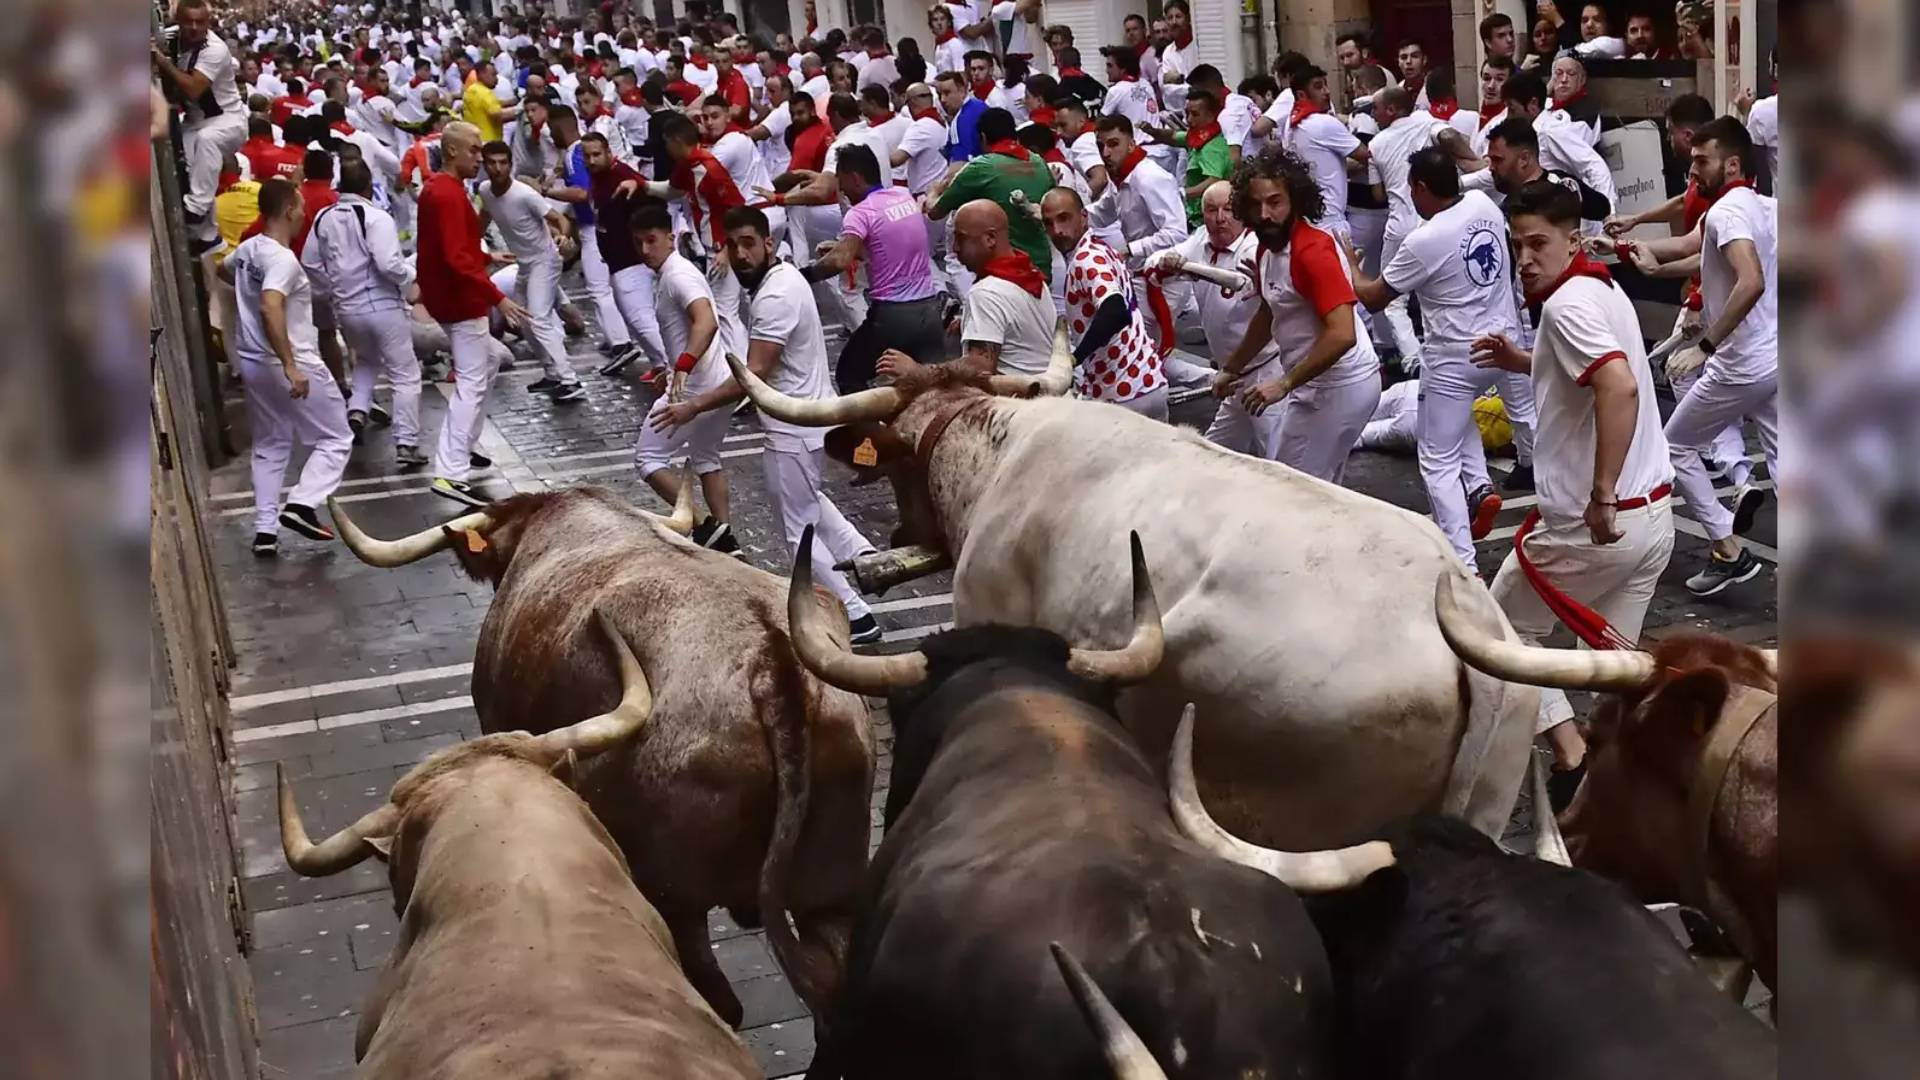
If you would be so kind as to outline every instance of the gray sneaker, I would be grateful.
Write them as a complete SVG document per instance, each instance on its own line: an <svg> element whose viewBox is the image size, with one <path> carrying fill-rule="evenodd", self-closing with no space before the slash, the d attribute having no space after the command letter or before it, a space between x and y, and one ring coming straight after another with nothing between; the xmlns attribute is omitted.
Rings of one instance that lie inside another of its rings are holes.
<svg viewBox="0 0 1920 1080"><path fill-rule="evenodd" d="M396 467L403 469L419 467L430 463L431 458L416 446L408 444L400 444L395 447L394 456Z"/></svg>
<svg viewBox="0 0 1920 1080"><path fill-rule="evenodd" d="M1685 586L1694 595L1700 597L1715 595L1732 585L1750 581L1762 571L1762 565L1751 551L1743 548L1738 557L1732 560L1724 560L1712 555L1707 566L1686 580Z"/></svg>
<svg viewBox="0 0 1920 1080"><path fill-rule="evenodd" d="M568 384L564 384L551 395L551 400L558 404L574 403L586 400L588 394L582 383L575 382Z"/></svg>

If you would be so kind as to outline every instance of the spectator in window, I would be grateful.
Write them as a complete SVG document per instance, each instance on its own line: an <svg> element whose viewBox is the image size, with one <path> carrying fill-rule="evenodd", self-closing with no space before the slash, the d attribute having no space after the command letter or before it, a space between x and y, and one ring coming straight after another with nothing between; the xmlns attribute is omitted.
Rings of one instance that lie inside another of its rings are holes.
<svg viewBox="0 0 1920 1080"><path fill-rule="evenodd" d="M1653 15L1647 12L1635 12L1629 15L1625 39L1628 59L1641 60L1673 60L1677 54L1660 44L1657 24Z"/></svg>
<svg viewBox="0 0 1920 1080"><path fill-rule="evenodd" d="M1531 52L1520 65L1524 69L1531 70L1551 67L1551 61L1558 51L1557 30L1553 23L1543 18L1534 23L1530 36Z"/></svg>
<svg viewBox="0 0 1920 1080"><path fill-rule="evenodd" d="M1586 58L1621 59L1626 55L1626 45L1623 39L1612 35L1610 21L1603 4L1589 2L1581 10L1580 27L1581 43L1574 48L1574 54Z"/></svg>

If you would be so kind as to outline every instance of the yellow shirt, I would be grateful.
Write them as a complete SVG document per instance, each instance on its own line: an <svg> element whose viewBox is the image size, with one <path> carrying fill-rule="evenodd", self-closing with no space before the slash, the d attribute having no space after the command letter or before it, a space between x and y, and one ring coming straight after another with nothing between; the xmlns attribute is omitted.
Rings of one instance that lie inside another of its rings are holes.
<svg viewBox="0 0 1920 1080"><path fill-rule="evenodd" d="M492 117L504 107L492 90L476 78L466 86L462 96L463 119L479 129L482 142L498 141L503 138L503 124Z"/></svg>
<svg viewBox="0 0 1920 1080"><path fill-rule="evenodd" d="M242 235L259 216L258 199L261 183L251 180L239 180L214 199L214 213L217 230L226 244L216 257L216 266L240 244Z"/></svg>

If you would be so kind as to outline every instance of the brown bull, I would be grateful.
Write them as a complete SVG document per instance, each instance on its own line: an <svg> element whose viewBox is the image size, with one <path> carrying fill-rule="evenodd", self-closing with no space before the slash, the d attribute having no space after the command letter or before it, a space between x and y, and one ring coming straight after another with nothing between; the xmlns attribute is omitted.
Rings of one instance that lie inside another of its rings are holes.
<svg viewBox="0 0 1920 1080"><path fill-rule="evenodd" d="M360 1080L409 1080L439 1076L613 1078L652 1076L716 1080L759 1076L751 1056L685 979L662 918L634 886L620 849L584 803L562 779L633 739L647 721L651 698L640 666L615 627L603 618L625 689L612 711L547 735L493 734L440 751L395 783L389 802L317 845L310 842L283 772L278 779L282 841L289 864L304 875L335 874L374 854L386 858L401 925L398 942L359 1020L355 1046Z"/></svg>
<svg viewBox="0 0 1920 1080"><path fill-rule="evenodd" d="M588 617L596 608L610 617L651 674L657 706L647 737L582 767L577 787L626 854L636 883L664 916L689 977L723 1018L736 1026L744 1013L709 947L706 913L723 905L746 927L766 921L777 958L816 1015L837 988L854 905L866 867L874 755L863 701L814 679L796 660L788 637L785 581L683 539L691 503L663 521L599 487L516 495L449 523L394 542L370 539L332 503L343 540L366 562L393 567L451 547L467 572L497 588L477 641L471 688L483 731L544 731L601 710L619 695L613 653ZM845 614L830 596L815 593L837 633L846 634ZM790 911L799 934L784 933Z"/></svg>
<svg viewBox="0 0 1920 1080"><path fill-rule="evenodd" d="M1592 717L1586 776L1560 824L1573 864L1623 882L1645 903L1681 902L1716 919L1769 988L1776 986L1779 801L1777 678L1771 653L1715 636L1682 633L1656 643L1647 651L1596 652L1548 649L1491 639L1463 619L1451 579L1440 583L1436 607L1443 632L1464 661L1490 674L1519 683L1600 692Z"/></svg>

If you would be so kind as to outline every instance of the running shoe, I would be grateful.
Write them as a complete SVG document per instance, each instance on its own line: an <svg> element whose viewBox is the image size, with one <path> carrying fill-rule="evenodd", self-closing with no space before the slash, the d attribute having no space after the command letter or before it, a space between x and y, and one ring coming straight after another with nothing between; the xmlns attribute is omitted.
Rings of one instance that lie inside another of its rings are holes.
<svg viewBox="0 0 1920 1080"><path fill-rule="evenodd" d="M880 642L883 637L883 632L876 619L871 613L850 621L851 643L855 645L866 645Z"/></svg>
<svg viewBox="0 0 1920 1080"><path fill-rule="evenodd" d="M489 501L479 495L469 483L439 476L432 481L430 488L435 494L472 508L481 509L489 505Z"/></svg>
<svg viewBox="0 0 1920 1080"><path fill-rule="evenodd" d="M1685 586L1694 595L1700 597L1712 596L1735 584L1747 582L1757 576L1762 570L1762 565L1752 552L1743 548L1734 560L1724 560L1712 555L1707 566L1686 580Z"/></svg>
<svg viewBox="0 0 1920 1080"><path fill-rule="evenodd" d="M278 518L282 526L310 539L321 541L331 541L337 538L333 532L319 521L316 511L310 507L298 504L288 503Z"/></svg>
<svg viewBox="0 0 1920 1080"><path fill-rule="evenodd" d="M1767 500L1767 493L1750 482L1737 487L1733 496L1734 517L1733 530L1735 535L1744 536L1750 533L1755 523L1758 513Z"/></svg>
<svg viewBox="0 0 1920 1080"><path fill-rule="evenodd" d="M1483 539L1491 532L1496 517L1503 505L1503 500L1490 485L1484 485L1467 495L1467 501L1470 513L1470 536L1475 542Z"/></svg>

